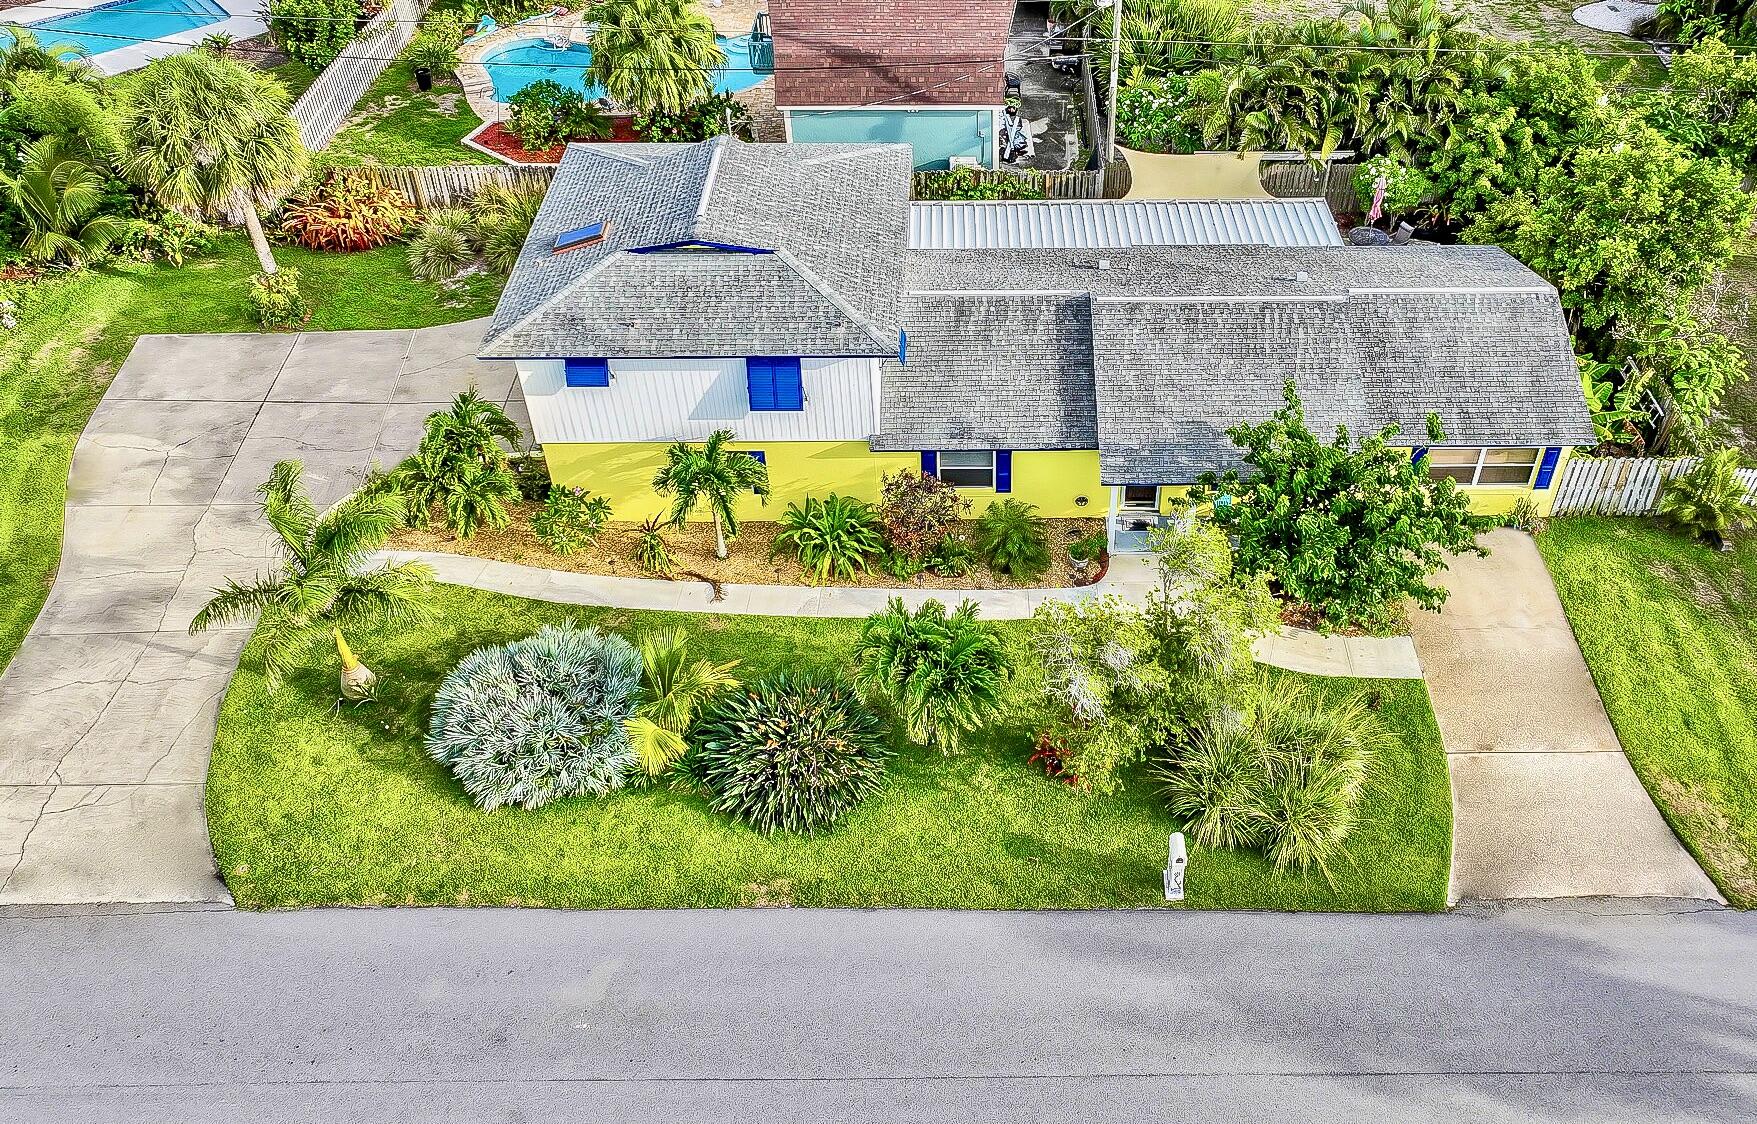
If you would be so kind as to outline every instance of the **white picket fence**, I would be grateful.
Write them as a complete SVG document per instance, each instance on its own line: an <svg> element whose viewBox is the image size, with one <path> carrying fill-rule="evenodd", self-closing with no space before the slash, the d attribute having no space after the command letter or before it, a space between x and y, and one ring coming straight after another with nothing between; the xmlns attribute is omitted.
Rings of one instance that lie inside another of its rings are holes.
<svg viewBox="0 0 1757 1124"><path fill-rule="evenodd" d="M1636 515L1651 511L1657 503L1663 481L1684 474L1697 464L1697 458L1598 458L1577 456L1569 460L1560 483L1553 511L1555 515L1582 513L1605 515ZM1745 487L1745 499L1757 501L1757 469L1739 469L1736 476Z"/></svg>
<svg viewBox="0 0 1757 1124"><path fill-rule="evenodd" d="M390 0L296 101L291 112L299 124L306 148L316 153L328 145L350 117L358 101L414 36L427 8L429 0Z"/></svg>
<svg viewBox="0 0 1757 1124"><path fill-rule="evenodd" d="M513 185L535 184L546 188L556 169L547 166L519 167L502 165L404 166L358 165L336 167L334 171L362 178L376 186L399 191L423 210L466 202L489 183Z"/></svg>

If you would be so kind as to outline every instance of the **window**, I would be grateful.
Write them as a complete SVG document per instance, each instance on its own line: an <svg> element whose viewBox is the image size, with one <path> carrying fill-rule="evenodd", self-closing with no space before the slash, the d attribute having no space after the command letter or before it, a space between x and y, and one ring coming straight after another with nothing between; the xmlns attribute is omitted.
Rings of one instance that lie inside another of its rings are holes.
<svg viewBox="0 0 1757 1124"><path fill-rule="evenodd" d="M795 357L754 357L746 359L747 386L750 411L803 411L804 399L800 359Z"/></svg>
<svg viewBox="0 0 1757 1124"><path fill-rule="evenodd" d="M566 252L602 241L610 229L609 220L590 223L585 226L557 234L552 247L552 255Z"/></svg>
<svg viewBox="0 0 1757 1124"><path fill-rule="evenodd" d="M608 360L601 358L571 358L564 361L566 386L571 387L607 387L611 384Z"/></svg>
<svg viewBox="0 0 1757 1124"><path fill-rule="evenodd" d="M1451 479L1462 485L1529 485L1544 452L1542 448L1513 447L1503 448L1449 448L1435 447L1428 450L1424 459L1431 477Z"/></svg>
<svg viewBox="0 0 1757 1124"><path fill-rule="evenodd" d="M745 454L759 463L766 464L766 452L761 450L744 450Z"/></svg>
<svg viewBox="0 0 1757 1124"><path fill-rule="evenodd" d="M1127 509L1145 509L1157 511L1159 506L1158 497L1158 487L1153 485L1124 485L1121 506Z"/></svg>
<svg viewBox="0 0 1757 1124"><path fill-rule="evenodd" d="M995 454L991 451L940 451L937 460L938 466L937 475L944 482L960 488L974 488L993 489L995 485Z"/></svg>

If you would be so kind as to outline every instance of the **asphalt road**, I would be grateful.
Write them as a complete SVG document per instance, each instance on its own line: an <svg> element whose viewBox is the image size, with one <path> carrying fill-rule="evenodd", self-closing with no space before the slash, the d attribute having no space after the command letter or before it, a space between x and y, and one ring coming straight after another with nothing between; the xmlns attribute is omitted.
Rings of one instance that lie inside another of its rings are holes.
<svg viewBox="0 0 1757 1124"><path fill-rule="evenodd" d="M258 915L220 912L0 916L0 1120L25 1122L390 1121L786 1121L790 1122L1348 1120L1734 1120L1757 1115L1757 914L1626 902L1531 905L1430 917L1159 913L974 914L830 911L591 913L389 910Z"/></svg>

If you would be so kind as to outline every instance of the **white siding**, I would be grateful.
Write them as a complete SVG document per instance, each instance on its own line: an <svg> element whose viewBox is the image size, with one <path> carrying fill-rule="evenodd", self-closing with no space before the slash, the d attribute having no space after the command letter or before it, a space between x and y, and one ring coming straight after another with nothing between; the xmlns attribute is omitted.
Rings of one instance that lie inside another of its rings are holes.
<svg viewBox="0 0 1757 1124"><path fill-rule="evenodd" d="M718 428L732 428L740 441L824 441L868 439L877 430L876 403L878 361L870 358L803 359L801 366L806 401L804 411L749 411L744 361L740 358L612 359L610 387L567 388L562 360L520 360L516 365L538 443L700 440Z"/></svg>

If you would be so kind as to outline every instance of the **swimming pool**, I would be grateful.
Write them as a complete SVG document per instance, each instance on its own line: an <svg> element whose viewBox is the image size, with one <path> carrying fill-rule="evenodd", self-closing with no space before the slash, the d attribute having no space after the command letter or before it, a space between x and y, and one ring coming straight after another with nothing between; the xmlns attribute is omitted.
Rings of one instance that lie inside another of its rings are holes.
<svg viewBox="0 0 1757 1124"><path fill-rule="evenodd" d="M152 41L226 20L230 14L213 0L119 0L114 3L25 25L42 46L74 45L91 55ZM5 25L0 25L0 37L6 37Z"/></svg>
<svg viewBox="0 0 1757 1124"><path fill-rule="evenodd" d="M561 50L542 39L521 39L496 49L481 59L492 84L495 100L503 103L528 85L543 79L551 79L569 88L580 90L589 101L602 97L604 92L586 80L584 68L591 60L590 48L578 43ZM726 55L727 65L714 73L714 93L730 93L749 88L761 82L768 75L756 73L751 67L748 35L731 38L717 36L717 41Z"/></svg>

